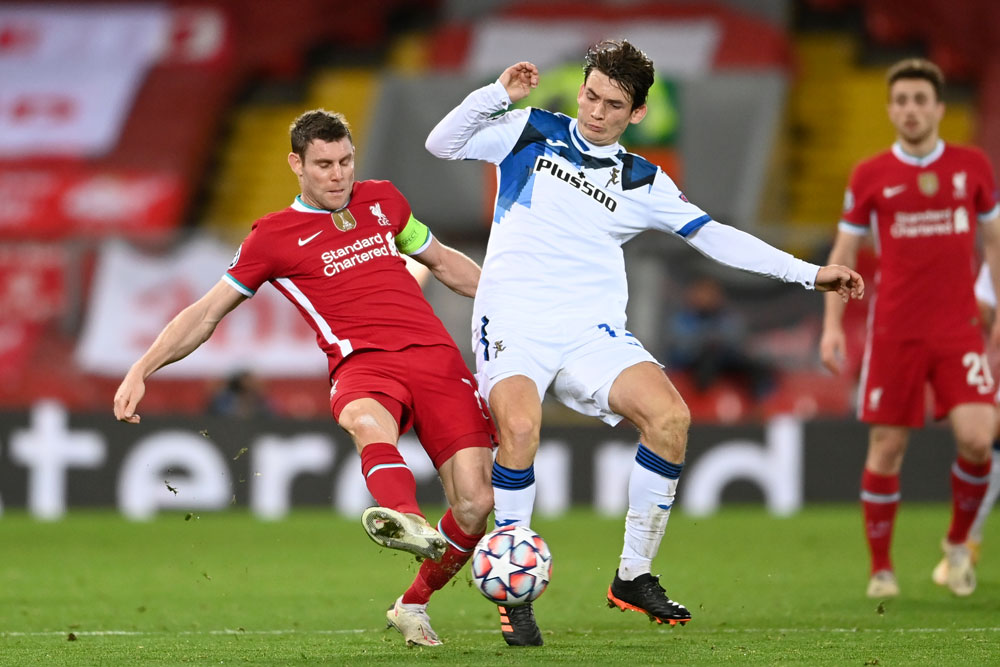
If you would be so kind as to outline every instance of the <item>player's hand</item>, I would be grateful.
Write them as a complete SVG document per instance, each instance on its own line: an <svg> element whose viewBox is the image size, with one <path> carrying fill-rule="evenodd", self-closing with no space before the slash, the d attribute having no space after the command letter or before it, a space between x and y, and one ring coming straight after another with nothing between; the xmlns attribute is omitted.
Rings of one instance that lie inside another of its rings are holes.
<svg viewBox="0 0 1000 667"><path fill-rule="evenodd" d="M850 268L839 265L829 265L821 268L816 275L815 287L817 291L830 292L836 292L845 303L851 298L860 299L864 296L864 283L860 274Z"/></svg>
<svg viewBox="0 0 1000 667"><path fill-rule="evenodd" d="M141 418L135 411L138 404L143 398L145 391L145 386L142 379L134 376L130 373L124 379L116 392L114 399L114 416L120 421L136 424L140 422Z"/></svg>
<svg viewBox="0 0 1000 667"><path fill-rule="evenodd" d="M509 67L501 74L498 80L504 86L511 101L515 103L525 98L538 85L539 75L537 67L532 63L523 61Z"/></svg>
<svg viewBox="0 0 1000 667"><path fill-rule="evenodd" d="M846 338L842 327L823 329L823 331L820 342L820 354L822 363L828 370L834 374L839 374L843 369L843 364L846 354Z"/></svg>

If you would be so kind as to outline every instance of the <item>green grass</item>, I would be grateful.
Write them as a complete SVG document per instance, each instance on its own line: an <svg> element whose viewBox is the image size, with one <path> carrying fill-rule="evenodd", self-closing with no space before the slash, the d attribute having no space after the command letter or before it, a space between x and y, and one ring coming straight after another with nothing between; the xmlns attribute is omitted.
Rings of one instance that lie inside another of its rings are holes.
<svg viewBox="0 0 1000 667"><path fill-rule="evenodd" d="M557 520L536 520L534 527L548 540L554 556L553 583L535 608L547 645L537 649L509 649L500 639L495 609L468 586L467 568L433 600L429 610L444 647L407 649L396 632L384 630L384 611L417 572L414 558L378 548L367 539L358 522L320 511L299 511L281 522L260 522L243 513L206 514L186 520L184 514L168 514L148 523L130 523L109 512L74 512L61 522L42 523L10 511L0 519L0 665L235 664L354 664L416 662L440 664L697 664L910 665L985 664L996 661L1000 642L1000 560L988 539L975 596L960 600L929 582L949 513L944 506L903 505L896 531L896 568L904 595L881 604L863 597L868 567L857 506L812 507L792 518L776 520L757 508L729 509L705 520L674 513L655 568L671 596L690 607L695 618L687 627L659 627L637 614L608 609L603 599L621 547L622 522L579 511Z"/></svg>

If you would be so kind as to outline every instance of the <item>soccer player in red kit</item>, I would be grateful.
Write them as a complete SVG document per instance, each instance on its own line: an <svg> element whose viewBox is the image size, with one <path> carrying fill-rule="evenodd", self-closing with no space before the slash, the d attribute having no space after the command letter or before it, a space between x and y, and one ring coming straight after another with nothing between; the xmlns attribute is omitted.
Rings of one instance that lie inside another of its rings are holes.
<svg viewBox="0 0 1000 667"><path fill-rule="evenodd" d="M940 139L938 129L945 109L941 97L943 77L938 67L924 59L906 59L888 70L888 116L898 136L891 149L858 164L851 176L830 262L854 267L862 237L871 232L878 257L877 287L871 310L858 396L859 418L870 425L868 450L861 482L861 497L871 564L868 597L883 598L900 594L890 555L891 538L900 495L900 471L911 428L925 425L925 384L933 387L935 419L948 418L957 444L957 456L951 470L952 519L942 545L948 565L947 585L956 596L971 595L976 585L974 565L965 542L990 478L991 446L995 429L994 384L986 362L980 317L973 289L977 270L976 229L981 230L988 258L1000 257L1000 214L992 169L985 155L978 149L947 144ZM842 301L827 297L820 357L831 371L840 372L845 349ZM990 340L1000 343L1000 325L992 326Z"/></svg>
<svg viewBox="0 0 1000 667"><path fill-rule="evenodd" d="M426 265L438 280L461 295L475 295L480 267L466 256L439 243L412 214L406 198L388 181L354 181L354 143L343 115L313 109L297 118L290 129L292 151L287 158L302 190L290 207L257 220L221 280L205 295L176 316L129 371L114 397L114 412L117 419L137 424L136 408L145 393L144 382L155 370L186 357L209 338L220 320L267 281L287 297L313 329L330 367L332 414L356 445L367 486L379 506L367 509L361 518L370 538L385 546L408 551L424 559L412 586L388 609L387 620L412 645L440 645L425 609L429 598L459 571L484 533L493 502L490 477L496 429L459 351L406 268L403 253ZM450 506L436 529L428 524L417 504L415 478L397 449L398 437L412 427L438 471Z"/></svg>

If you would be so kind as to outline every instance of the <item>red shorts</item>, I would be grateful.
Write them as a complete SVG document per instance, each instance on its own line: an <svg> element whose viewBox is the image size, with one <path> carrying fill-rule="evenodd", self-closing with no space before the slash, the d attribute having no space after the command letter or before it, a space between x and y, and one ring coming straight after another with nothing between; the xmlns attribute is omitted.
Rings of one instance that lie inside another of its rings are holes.
<svg viewBox="0 0 1000 667"><path fill-rule="evenodd" d="M496 440L496 429L485 402L479 395L475 381L458 350L445 345L413 346L397 351L363 350L350 355L335 369L331 391L331 407L335 420L350 401L366 397L376 400L396 418L400 435L412 428L437 469L459 450L472 447L493 447Z"/></svg>
<svg viewBox="0 0 1000 667"><path fill-rule="evenodd" d="M935 419L942 419L957 405L972 403L994 403L994 384L984 352L984 342L980 336L962 339L928 340L899 340L869 339L863 364L858 399L858 415L861 420L868 423L915 427L923 426L925 422L925 387L929 384L933 391Z"/></svg>

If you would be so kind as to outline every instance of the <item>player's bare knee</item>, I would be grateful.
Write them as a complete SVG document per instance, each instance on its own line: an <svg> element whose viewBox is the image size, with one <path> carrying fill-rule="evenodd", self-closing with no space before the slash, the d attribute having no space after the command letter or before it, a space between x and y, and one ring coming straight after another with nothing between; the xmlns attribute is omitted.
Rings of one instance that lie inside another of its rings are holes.
<svg viewBox="0 0 1000 667"><path fill-rule="evenodd" d="M539 439L540 424L529 417L518 415L511 415L504 418L498 425L502 443L521 449L526 448L536 449Z"/></svg>
<svg viewBox="0 0 1000 667"><path fill-rule="evenodd" d="M672 404L666 409L655 412L641 420L642 424L638 424L641 431L658 440L671 441L681 439L686 440L686 435L689 429L691 421L690 411L685 403L681 402Z"/></svg>
<svg viewBox="0 0 1000 667"><path fill-rule="evenodd" d="M865 468L877 474L884 475L894 475L899 474L907 445L907 438L895 432L874 428L870 435L868 451L866 457Z"/></svg>
<svg viewBox="0 0 1000 667"><path fill-rule="evenodd" d="M971 434L963 438L956 434L957 444L957 448L959 456L972 463L981 464L992 458L992 446L993 440L986 431L979 433Z"/></svg>
<svg viewBox="0 0 1000 667"><path fill-rule="evenodd" d="M384 442L388 440L394 443L395 437L390 438L376 417L369 411L354 405L348 405L340 414L339 425L347 431L356 442Z"/></svg>

